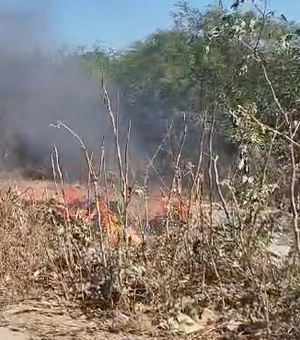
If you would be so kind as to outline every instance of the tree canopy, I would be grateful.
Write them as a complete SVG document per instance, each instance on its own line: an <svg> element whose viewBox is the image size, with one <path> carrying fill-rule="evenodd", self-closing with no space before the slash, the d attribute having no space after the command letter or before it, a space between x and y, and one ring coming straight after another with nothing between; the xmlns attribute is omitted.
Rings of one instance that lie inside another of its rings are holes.
<svg viewBox="0 0 300 340"><path fill-rule="evenodd" d="M209 121L214 116L218 137L236 147L244 142L264 154L272 129L284 129L284 116L280 112L280 104L283 111L293 115L295 120L298 114L300 78L299 63L299 30L298 24L287 20L284 15L278 15L254 2L251 10L240 9L240 3L235 2L229 10L220 3L216 6L210 6L203 12L191 6L185 1L180 1L172 13L173 25L170 29L156 31L144 40L133 43L128 49L112 52L99 49L84 56L86 70L98 80L104 75L106 81L118 85L130 110L130 117L143 133L143 137L159 143L166 131L166 121L180 119L183 112L195 126L199 125L205 114ZM234 129L232 122L239 117L244 109L254 118L243 122L245 127L242 131ZM267 134L253 128L252 123L258 120L260 124L268 126ZM194 152L196 146L192 144L188 148ZM282 147L279 142L277 149Z"/></svg>

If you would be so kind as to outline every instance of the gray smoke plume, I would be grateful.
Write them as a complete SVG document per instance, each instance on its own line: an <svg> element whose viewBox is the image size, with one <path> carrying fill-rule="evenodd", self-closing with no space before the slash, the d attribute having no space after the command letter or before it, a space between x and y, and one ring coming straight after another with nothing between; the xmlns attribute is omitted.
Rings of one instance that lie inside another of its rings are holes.
<svg viewBox="0 0 300 340"><path fill-rule="evenodd" d="M77 56L65 56L61 54L45 55L44 51L56 44L55 23L55 8L54 1L47 0L0 0L0 165L10 169L14 168L29 171L36 168L51 173L50 157L54 141L59 152L63 172L68 175L67 178L77 180L86 172L86 164L83 153L74 137L64 130L58 130L49 126L60 120L70 127L81 137L87 148L93 152L95 163L99 159L102 139L104 136L106 157L106 170L117 171L117 165L114 138L107 110L100 95L101 91L100 84L96 84L90 78L79 71ZM130 147L131 153L130 166L135 169L140 163L144 166L147 161L146 153L150 159L157 151L165 136L168 124L166 112L170 112L171 108L165 106L157 99L142 95L143 100L132 105L130 99L120 94L120 101L116 100L118 89L110 84L108 88L114 108L119 108L119 131L125 140L128 119L132 119L131 143ZM169 153L169 145L165 145L159 152L153 173L157 177L157 170L163 169L166 173L160 175L167 177L172 174L174 153ZM199 132L193 123L188 134L194 139L187 144L188 155L197 150ZM3 4L8 3L19 1L19 5L9 6ZM221 151L225 148L222 143L218 143ZM176 135L182 134L179 127ZM121 147L125 149L121 139ZM226 151L224 159L228 159Z"/></svg>
<svg viewBox="0 0 300 340"><path fill-rule="evenodd" d="M10 8L0 4L0 148L2 155L7 154L2 163L9 167L50 167L50 154L53 149L53 142L57 145L63 168L70 177L77 179L84 163L84 157L76 140L66 131L57 130L49 125L58 121L62 121L69 126L81 137L88 148L99 155L103 135L105 139L106 151L113 153L114 146L108 113L100 97L100 85L96 84L79 72L77 57L61 57L51 58L43 56L39 51L45 50L50 42L55 42L54 27L52 20L53 6L47 1L27 1L32 5L32 9L20 5ZM109 166L114 167L114 159Z"/></svg>

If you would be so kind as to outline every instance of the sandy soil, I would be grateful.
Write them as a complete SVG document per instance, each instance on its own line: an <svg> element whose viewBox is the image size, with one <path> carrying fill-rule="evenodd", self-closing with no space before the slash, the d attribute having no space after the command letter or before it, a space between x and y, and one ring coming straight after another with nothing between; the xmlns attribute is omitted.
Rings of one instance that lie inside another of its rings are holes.
<svg viewBox="0 0 300 340"><path fill-rule="evenodd" d="M0 339L3 340L29 340L27 336L25 334L21 334L14 332L8 328L1 327L0 330Z"/></svg>
<svg viewBox="0 0 300 340"><path fill-rule="evenodd" d="M145 336L140 336L132 334L123 334L117 327L109 332L105 330L103 324L88 320L85 316L81 315L72 318L67 311L62 310L62 308L50 303L40 303L30 302L8 306L2 310L0 318L0 340L37 340L41 339L46 340L69 340L73 339L80 340L142 340L155 339Z"/></svg>

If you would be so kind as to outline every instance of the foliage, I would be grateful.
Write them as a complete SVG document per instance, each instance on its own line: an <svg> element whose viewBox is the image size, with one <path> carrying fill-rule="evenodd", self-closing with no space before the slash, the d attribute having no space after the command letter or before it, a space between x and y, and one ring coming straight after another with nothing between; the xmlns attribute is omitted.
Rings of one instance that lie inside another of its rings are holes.
<svg viewBox="0 0 300 340"><path fill-rule="evenodd" d="M269 12L256 6L251 11L227 10L222 4L211 6L204 12L189 6L187 2L180 1L173 12L174 25L171 29L158 31L148 37L143 41L137 41L128 49L112 53L99 49L85 55L85 67L98 79L103 74L108 81L118 85L124 95L130 117L143 133L144 143L154 145L153 150L158 146L166 132L167 121L178 120L183 111L197 126L202 122L205 114L215 117L217 133L222 140L238 145L245 139L244 133L238 132L231 124L238 106L255 110L255 115L265 123L274 127L281 124L277 118L278 108L274 100L272 91L266 81L264 71L256 59L257 53L265 66L269 77L274 84L274 89L279 101L289 110L297 110L300 79L298 68L299 58L297 44L299 31L296 24L288 21L284 16L276 17L273 12ZM265 155L267 142L273 134L257 134L251 127L248 134L248 141L256 151L261 150ZM181 132L182 126L179 122L177 134ZM195 138L190 138L191 145L195 143ZM195 149L187 146L189 150Z"/></svg>

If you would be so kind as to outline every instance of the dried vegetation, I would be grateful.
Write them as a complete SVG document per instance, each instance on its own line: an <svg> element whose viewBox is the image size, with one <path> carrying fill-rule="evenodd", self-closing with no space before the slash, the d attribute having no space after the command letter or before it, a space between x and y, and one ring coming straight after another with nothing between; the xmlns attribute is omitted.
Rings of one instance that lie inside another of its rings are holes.
<svg viewBox="0 0 300 340"><path fill-rule="evenodd" d="M66 187L51 197L37 199L10 188L1 190L0 218L1 222L0 263L1 267L1 288L4 300L43 296L54 297L62 304L77 306L87 315L99 318L104 315L109 317L106 323L108 329L153 335L173 333L185 333L192 337L200 334L212 339L252 338L297 339L299 335L299 303L298 292L299 278L297 266L289 261L276 261L266 248L276 224L275 211L265 211L263 204L247 200L234 199L235 208L201 202L200 198L195 195L186 200L175 190L167 197L162 197L158 203L161 207L160 212L153 215L137 212L128 204L127 230L124 226L124 216L107 197L87 199L89 193L75 187ZM145 194L139 193L139 200L148 200Z"/></svg>

